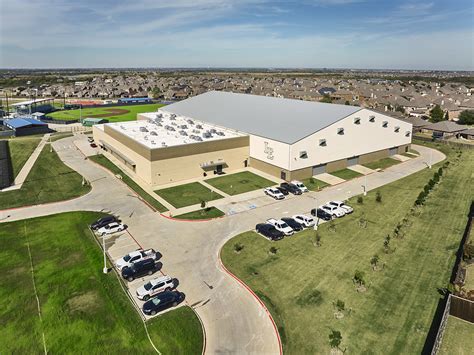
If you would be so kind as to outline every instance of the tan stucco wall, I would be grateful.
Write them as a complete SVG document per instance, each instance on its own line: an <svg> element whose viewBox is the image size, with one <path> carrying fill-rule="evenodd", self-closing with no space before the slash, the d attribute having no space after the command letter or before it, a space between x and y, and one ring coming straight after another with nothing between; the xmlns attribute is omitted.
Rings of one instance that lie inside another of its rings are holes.
<svg viewBox="0 0 474 355"><path fill-rule="evenodd" d="M254 158L250 158L249 161L249 166L268 174L277 177L279 180L281 177L281 171L285 171L287 175L287 181L289 177L289 171L268 163Z"/></svg>
<svg viewBox="0 0 474 355"><path fill-rule="evenodd" d="M199 165L206 162L222 160L226 162L223 168L223 172L232 172L233 170L245 168L245 161L249 156L249 150L248 146L235 148L220 150L198 154L193 154L172 158L154 161L150 163L151 167L151 173L152 185L156 186L173 182L195 178L203 177L205 171L209 177L213 177L213 168L204 169Z"/></svg>
<svg viewBox="0 0 474 355"><path fill-rule="evenodd" d="M326 172L330 173L331 172L337 171L343 169L347 167L347 159L342 159L340 160L339 160L327 163L326 168Z"/></svg>
<svg viewBox="0 0 474 355"><path fill-rule="evenodd" d="M385 158L389 156L389 151L388 149L384 149L382 150L362 155L359 158L359 164L364 164Z"/></svg>
<svg viewBox="0 0 474 355"><path fill-rule="evenodd" d="M153 186L184 180L202 177L205 171L212 177L213 168L202 169L201 164L206 162L222 160L226 163L222 168L226 172L244 168L244 163L249 157L248 136L198 143L166 148L150 149L111 128L104 126L104 130L94 127L93 131L94 139L98 142L104 142L122 155L134 162L136 166L135 171L140 179Z"/></svg>
<svg viewBox="0 0 474 355"><path fill-rule="evenodd" d="M302 180L308 178L312 176L312 167L310 167L306 168L297 170L291 172L289 178L286 180Z"/></svg>

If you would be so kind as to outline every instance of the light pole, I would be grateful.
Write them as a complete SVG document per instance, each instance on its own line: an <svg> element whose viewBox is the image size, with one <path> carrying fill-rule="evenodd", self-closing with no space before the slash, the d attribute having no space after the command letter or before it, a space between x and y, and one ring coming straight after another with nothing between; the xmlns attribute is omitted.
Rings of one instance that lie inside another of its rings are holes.
<svg viewBox="0 0 474 355"><path fill-rule="evenodd" d="M432 165L432 151L430 148L429 166L429 169L431 169Z"/></svg>
<svg viewBox="0 0 474 355"><path fill-rule="evenodd" d="M364 175L364 185L362 185L363 191L363 195L366 196L367 194L367 177L368 176Z"/></svg>
<svg viewBox="0 0 474 355"><path fill-rule="evenodd" d="M105 240L105 235L102 236L103 246L103 252L104 262L103 273L106 274L108 273L107 262L106 257Z"/></svg>

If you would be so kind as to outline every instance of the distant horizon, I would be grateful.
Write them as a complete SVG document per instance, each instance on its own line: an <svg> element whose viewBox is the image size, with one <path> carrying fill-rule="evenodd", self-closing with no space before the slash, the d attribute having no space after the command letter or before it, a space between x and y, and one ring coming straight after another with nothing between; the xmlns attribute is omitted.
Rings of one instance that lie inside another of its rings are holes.
<svg viewBox="0 0 474 355"><path fill-rule="evenodd" d="M174 70L178 71L197 70L209 71L222 70L230 70L234 71L243 70L264 70L269 72L274 71L288 71L292 70L304 72L305 71L319 71L323 72L340 71L358 71L399 72L449 72L470 73L474 73L474 69L470 70L456 69L416 69L394 68L371 68L339 67L258 67L224 67L226 66L206 67L193 66L185 67L169 67L153 66L143 67L137 66L135 67L35 67L0 67L0 71L15 70L26 70L30 71L39 70L37 71L46 70L97 70L150 70Z"/></svg>
<svg viewBox="0 0 474 355"><path fill-rule="evenodd" d="M16 69L163 68L330 68L399 70L474 71L473 15L474 11L472 0L445 1L441 0L229 0L176 0L169 2L150 0L103 0L99 2L95 0L12 0L0 2L0 67Z"/></svg>

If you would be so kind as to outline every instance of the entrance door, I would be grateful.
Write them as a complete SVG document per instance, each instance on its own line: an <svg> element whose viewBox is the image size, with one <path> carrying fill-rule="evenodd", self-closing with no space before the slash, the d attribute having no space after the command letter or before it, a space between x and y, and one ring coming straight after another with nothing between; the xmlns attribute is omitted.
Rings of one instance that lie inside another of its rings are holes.
<svg viewBox="0 0 474 355"><path fill-rule="evenodd" d="M389 156L393 156L393 155L397 154L398 150L397 147L393 147L395 148L390 148L389 151Z"/></svg>
<svg viewBox="0 0 474 355"><path fill-rule="evenodd" d="M326 172L326 164L321 164L319 165L313 166L312 170L312 174L313 176L316 175L321 174Z"/></svg>
<svg viewBox="0 0 474 355"><path fill-rule="evenodd" d="M354 157L347 159L347 166L350 166L357 165L359 161L359 157L357 156L355 157Z"/></svg>
<svg viewBox="0 0 474 355"><path fill-rule="evenodd" d="M216 168L216 174L221 174L223 169L223 165L217 165Z"/></svg>
<svg viewBox="0 0 474 355"><path fill-rule="evenodd" d="M281 171L281 179L286 181L286 172L285 171Z"/></svg>

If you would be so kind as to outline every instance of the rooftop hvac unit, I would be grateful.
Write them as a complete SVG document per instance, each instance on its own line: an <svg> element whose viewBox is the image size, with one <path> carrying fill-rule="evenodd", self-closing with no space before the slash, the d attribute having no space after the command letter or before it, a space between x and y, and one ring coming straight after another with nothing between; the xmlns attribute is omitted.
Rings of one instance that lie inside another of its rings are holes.
<svg viewBox="0 0 474 355"><path fill-rule="evenodd" d="M200 124L199 124L195 126L197 127L195 128L199 129L203 129L203 126Z"/></svg>
<svg viewBox="0 0 474 355"><path fill-rule="evenodd" d="M171 125L176 126L177 126L177 123L175 122L171 122Z"/></svg>
<svg viewBox="0 0 474 355"><path fill-rule="evenodd" d="M161 145L163 147L167 147L167 144L164 142L162 142Z"/></svg>
<svg viewBox="0 0 474 355"><path fill-rule="evenodd" d="M157 136L158 135L156 131L152 131L151 130L150 135L155 136Z"/></svg>
<svg viewBox="0 0 474 355"><path fill-rule="evenodd" d="M218 131L217 130L216 135L221 136L225 136L225 133L222 131Z"/></svg>
<svg viewBox="0 0 474 355"><path fill-rule="evenodd" d="M198 136L194 136L196 137L194 138L196 141L200 141L200 142L204 140L200 137Z"/></svg>
<svg viewBox="0 0 474 355"><path fill-rule="evenodd" d="M188 135L184 130L180 130L182 131L179 131L179 134L182 136L187 136Z"/></svg>
<svg viewBox="0 0 474 355"><path fill-rule="evenodd" d="M194 123L194 121L190 119L188 119L187 122L188 124L193 125Z"/></svg>
<svg viewBox="0 0 474 355"><path fill-rule="evenodd" d="M212 134L209 132L205 132L202 134L203 138L210 139L208 138L212 138Z"/></svg>
<svg viewBox="0 0 474 355"><path fill-rule="evenodd" d="M140 132L148 132L148 129L145 127L139 127Z"/></svg>
<svg viewBox="0 0 474 355"><path fill-rule="evenodd" d="M186 125L180 125L179 128L183 129L187 129L189 127Z"/></svg>
<svg viewBox="0 0 474 355"><path fill-rule="evenodd" d="M158 113L156 116L157 119L161 119L163 116L163 114L162 113Z"/></svg>
<svg viewBox="0 0 474 355"><path fill-rule="evenodd" d="M175 131L175 128L171 126L167 125L166 127L165 125L165 129L169 131Z"/></svg>
<svg viewBox="0 0 474 355"><path fill-rule="evenodd" d="M214 134L217 133L217 130L213 128L211 130L210 128L210 133Z"/></svg>
<svg viewBox="0 0 474 355"><path fill-rule="evenodd" d="M193 129L192 132L195 133L200 134L200 130L196 129Z"/></svg>

